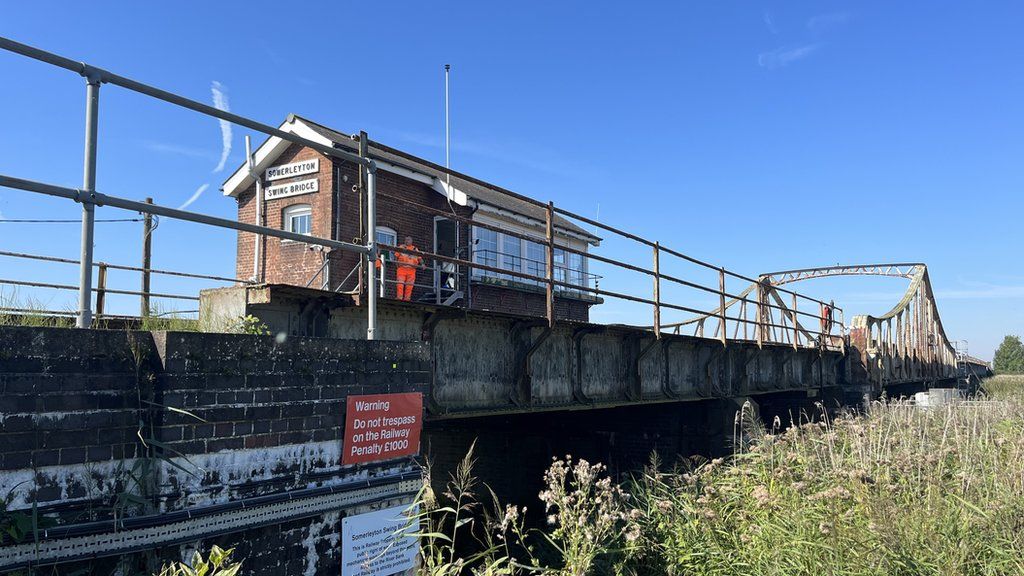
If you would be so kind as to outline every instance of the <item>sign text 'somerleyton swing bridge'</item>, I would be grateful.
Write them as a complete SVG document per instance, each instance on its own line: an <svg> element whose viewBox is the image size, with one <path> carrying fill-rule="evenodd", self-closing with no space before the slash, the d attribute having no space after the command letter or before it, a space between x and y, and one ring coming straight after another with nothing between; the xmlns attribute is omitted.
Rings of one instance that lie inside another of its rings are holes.
<svg viewBox="0 0 1024 576"><path fill-rule="evenodd" d="M892 264L806 269L749 277L700 260L662 244L430 163L406 164L408 158L359 134L352 149L239 116L83 63L0 38L0 48L83 75L86 81L86 129L83 186L79 190L0 173L0 187L74 200L82 206L81 253L79 267L77 326L94 328L93 229L97 208L121 209L233 230L243 236L293 241L332 253L359 255L353 290L269 284L248 281L202 294L205 315L257 316L278 336L12 327L0 327L0 494L12 494L6 515L24 512L49 519L28 538L1 537L0 570L35 565L76 566L149 550L163 558L180 557L181 546L216 542L235 547L256 574L336 573L365 565L352 554L392 549L385 567L407 566L414 553L371 537L411 502L420 483L416 457L429 454L443 471L478 437L479 475L507 494L532 490L551 454L570 452L609 462L614 470L625 471L655 448L663 452L716 451L713 440L730 431L737 401L749 399L769 414L804 409L811 403L848 401L956 382L965 364L983 368L954 349L943 328L924 264ZM325 192L313 174L328 164L353 172L362 217L357 235L323 237L140 202L95 187L101 85L112 85L263 133L273 142L308 150L311 157L266 173L265 200ZM376 236L378 200L392 200L377 184L402 178L445 194L449 204L482 187L517 205L544 230L541 236L527 235L472 218L472 214L416 203L416 208L453 223L457 236L479 228L538 245L543 259L518 266L507 254L498 259L380 242ZM841 309L788 288L795 282L836 275L893 275L910 281L905 297L881 317L855 316L847 327ZM386 297L387 272L369 264L384 252L419 256L435 284L433 298L407 302ZM538 312L498 312L465 305L471 296L458 281L478 276L531 288ZM644 262L618 261L557 241L573 222L602 230L651 254ZM562 312L568 293L591 304L607 299L623 300L643 311L633 326L569 320ZM637 279L614 291L557 264L572 259ZM691 304L711 297L719 305L710 311ZM38 286L33 280L2 280L6 284Z"/></svg>

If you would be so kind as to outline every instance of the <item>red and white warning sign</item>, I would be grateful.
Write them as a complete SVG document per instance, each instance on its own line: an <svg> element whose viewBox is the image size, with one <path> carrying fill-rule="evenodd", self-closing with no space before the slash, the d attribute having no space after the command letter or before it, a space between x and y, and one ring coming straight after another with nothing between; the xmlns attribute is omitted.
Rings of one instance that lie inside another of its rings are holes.
<svg viewBox="0 0 1024 576"><path fill-rule="evenodd" d="M349 396L347 402L345 433L343 444L343 464L365 463L418 454L422 424L423 402L421 393L392 394Z"/></svg>

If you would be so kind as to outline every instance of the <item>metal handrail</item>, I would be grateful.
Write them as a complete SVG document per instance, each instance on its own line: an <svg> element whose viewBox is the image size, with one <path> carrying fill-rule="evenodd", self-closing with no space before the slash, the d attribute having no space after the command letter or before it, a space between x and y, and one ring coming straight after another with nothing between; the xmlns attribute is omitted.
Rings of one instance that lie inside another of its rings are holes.
<svg viewBox="0 0 1024 576"><path fill-rule="evenodd" d="M147 214L152 214L357 253L375 260L379 248L373 232L376 228L376 163L369 157L311 141L291 133L112 73L108 71L0 37L0 48L78 73L87 80L85 167L82 189L74 189L0 175L0 185L75 200L83 205L83 217L79 293L79 325L87 327L91 321L92 239L95 207L106 205ZM99 88L105 82L312 149L338 160L356 163L365 173L367 243L363 245L299 234L126 199L96 192L95 183ZM548 325L553 328L555 321L554 297L556 292L564 289L605 296L654 306L654 334L661 337L660 313L663 308L706 316L707 311L661 300L659 286L664 281L717 294L722 302L716 318L721 324L721 342L726 345L726 322L754 323L759 333L773 324L762 317L761 309L777 307L784 315L791 314L794 346L797 339L796 317L808 313L797 309L798 299L824 305L823 301L781 288L776 291L793 295L792 308L778 300L777 306L763 299L753 302L759 310L755 320L726 316L726 277L755 280L682 253L642 237L554 206L551 202L544 203L443 167L424 162L442 173L482 185L544 211L545 238L533 240L543 244L546 254L543 276L486 266L476 262L387 245L390 250L417 254L430 259L518 277L545 287ZM557 278L553 255L555 248L598 260L626 270L641 272L653 277L653 299L563 281ZM553 231L566 228L555 220L556 215L591 225L653 248L653 266L649 268L594 255L556 241ZM661 273L657 262L662 253L716 272L719 276L718 289ZM376 327L376 289L367 292L367 339L373 339ZM365 266L366 286L376 286L376 266ZM508 235L525 237L510 230L501 230ZM390 150L382 145L375 145L379 150ZM451 213L452 220L463 220Z"/></svg>
<svg viewBox="0 0 1024 576"><path fill-rule="evenodd" d="M250 284L254 281L247 279L240 279L209 275L166 270L153 268L146 268L106 263L94 262L92 266L96 267L105 266L110 269L141 272L191 278L213 280L246 284ZM0 256L4 256L27 259L72 264L76 265L81 264L79 260L50 256L4 251L0 251Z"/></svg>
<svg viewBox="0 0 1024 576"><path fill-rule="evenodd" d="M183 300L199 301L200 297L175 294L170 294L151 292L146 292L94 287L91 292L99 294L105 293L107 294L130 295L140 296L147 295L156 298L178 299ZM79 291L79 286L7 279L0 279L0 284L31 287Z"/></svg>
<svg viewBox="0 0 1024 576"><path fill-rule="evenodd" d="M546 261L538 260L499 251L487 249L473 251L472 261L479 262L477 256L497 262L499 267L504 267L503 259L510 258L520 263L518 270L528 269L524 264L533 264L537 270L543 270L546 265ZM562 265L555 264L554 268L556 272L563 272L562 277L583 279L579 284L585 286L596 285L603 276ZM491 272L483 276L496 276L500 274Z"/></svg>

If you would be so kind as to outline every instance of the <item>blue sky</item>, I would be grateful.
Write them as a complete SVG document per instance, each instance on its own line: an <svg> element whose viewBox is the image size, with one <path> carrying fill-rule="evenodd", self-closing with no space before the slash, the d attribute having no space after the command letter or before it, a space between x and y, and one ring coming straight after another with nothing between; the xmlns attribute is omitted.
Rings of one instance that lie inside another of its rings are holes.
<svg viewBox="0 0 1024 576"><path fill-rule="evenodd" d="M1014 3L815 2L563 3L293 3L109 3L21 3L5 8L0 34L212 104L216 87L232 111L275 125L293 111L350 133L364 128L378 140L440 162L443 158L443 63L452 63L452 167L665 243L694 256L752 275L775 269L880 261L926 261L949 337L970 340L972 353L988 358L1005 333L1024 333L1024 271L1021 258L1024 175L1024 77L1019 72L1024 50L1024 6ZM226 147L217 121L105 85L102 91L98 188L105 192L179 207L201 190L189 209L230 217L236 208L217 188L243 158L245 129L233 128L225 169L216 171ZM78 187L81 183L84 88L80 77L5 53L0 58L5 87L0 98L0 173ZM154 238L154 266L230 275L234 267L234 238L230 233L164 220ZM834 298L848 313L882 313L901 295L905 282L851 278L806 284L801 291ZM0 249L77 257L78 230L74 224L0 224ZM68 202L0 189L0 218L75 218L78 208ZM97 232L97 260L138 264L138 223L101 223ZM3 258L0 277L75 283L74 267L34 264ZM648 311L609 302L594 317L607 321L649 324ZM21 291L55 307L73 307L72 293ZM605 285L640 292L650 281L609 275ZM602 254L646 259L648 254L609 240ZM158 290L194 292L199 285L159 278ZM112 274L112 283L135 288L137 277ZM119 310L136 310L128 298L111 301ZM99 218L126 217L124 212L101 208Z"/></svg>

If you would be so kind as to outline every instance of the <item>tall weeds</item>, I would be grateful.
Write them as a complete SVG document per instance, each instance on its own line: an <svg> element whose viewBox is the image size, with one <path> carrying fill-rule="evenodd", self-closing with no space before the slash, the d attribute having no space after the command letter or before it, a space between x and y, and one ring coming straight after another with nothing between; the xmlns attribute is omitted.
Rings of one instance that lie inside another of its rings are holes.
<svg viewBox="0 0 1024 576"><path fill-rule="evenodd" d="M545 476L546 489L539 496L549 518L545 528L526 529L521 508L493 503L489 508L466 496L481 489L472 476L471 456L452 478L444 497L451 505L433 504L424 536L424 574L620 574L812 576L835 575L1024 575L1024 377L988 381L988 397L929 409L897 401L873 403L865 414L807 420L773 435L744 413L737 433L736 452L729 460L692 458L666 468L654 455L648 468L618 488L604 474L604 467L578 460L555 460ZM467 557L455 546L457 538L474 538L482 552Z"/></svg>
<svg viewBox="0 0 1024 576"><path fill-rule="evenodd" d="M633 566L640 572L711 575L930 574L1024 574L1024 407L1019 396L995 401L967 401L927 410L902 402L874 403L865 416L802 424L777 435L768 435L729 462L715 461L687 470L662 471L653 466L634 481L641 537L633 552Z"/></svg>

